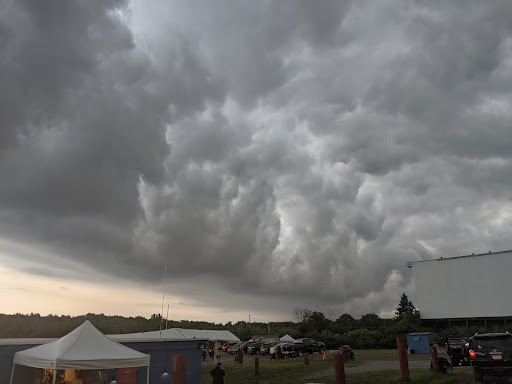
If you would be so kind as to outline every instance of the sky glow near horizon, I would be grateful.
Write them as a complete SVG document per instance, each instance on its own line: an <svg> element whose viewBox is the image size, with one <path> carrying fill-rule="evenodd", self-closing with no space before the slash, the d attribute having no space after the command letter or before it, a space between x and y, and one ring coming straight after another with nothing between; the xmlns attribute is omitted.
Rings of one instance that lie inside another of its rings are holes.
<svg viewBox="0 0 512 384"><path fill-rule="evenodd" d="M76 314L99 313L149 317L161 309L163 269L167 266L167 294L171 318L220 322L244 320L265 321L290 320L296 306L321 311L335 318L346 312L355 317L371 312L391 317L403 291L415 302L415 289L407 262L509 249L512 224L512 5L508 0L463 2L386 0L380 1L211 1L71 0L67 1L7 0L0 7L0 244L0 313Z"/></svg>

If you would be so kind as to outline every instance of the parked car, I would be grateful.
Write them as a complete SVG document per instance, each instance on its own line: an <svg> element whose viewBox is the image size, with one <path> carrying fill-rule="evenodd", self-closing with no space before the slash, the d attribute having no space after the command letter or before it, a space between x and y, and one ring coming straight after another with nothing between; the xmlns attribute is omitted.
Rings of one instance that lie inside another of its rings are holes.
<svg viewBox="0 0 512 384"><path fill-rule="evenodd" d="M227 342L223 344L222 349L222 351L227 352L228 348L237 344L237 342L236 342L230 341L232 342Z"/></svg>
<svg viewBox="0 0 512 384"><path fill-rule="evenodd" d="M240 343L236 343L236 344L229 346L226 351L230 354L235 354L240 348Z"/></svg>
<svg viewBox="0 0 512 384"><path fill-rule="evenodd" d="M263 356L271 353L270 352L271 347L277 344L277 342L265 342L267 343L263 343L260 347L260 354Z"/></svg>
<svg viewBox="0 0 512 384"><path fill-rule="evenodd" d="M243 348L244 352L247 353L247 347L249 343L249 341L245 341L247 342L238 343L228 348L228 353L232 354L236 354L240 349L241 348Z"/></svg>
<svg viewBox="0 0 512 384"><path fill-rule="evenodd" d="M247 353L252 355L256 354L260 354L260 347L265 343L261 340L257 341L254 341L248 344L247 349Z"/></svg>
<svg viewBox="0 0 512 384"><path fill-rule="evenodd" d="M278 348L281 348L282 353L283 351L283 347L290 343L278 343L269 348L269 352L271 356L273 359L277 357L277 352Z"/></svg>
<svg viewBox="0 0 512 384"><path fill-rule="evenodd" d="M302 356L303 354L301 347L299 345L292 343L285 343L282 347L283 356L288 357L293 357Z"/></svg>
<svg viewBox="0 0 512 384"><path fill-rule="evenodd" d="M316 352L323 354L325 350L325 344L322 342L317 342L316 340L309 338L301 338L293 341L292 345L293 344L299 355L301 355L304 353L308 353L312 354Z"/></svg>
<svg viewBox="0 0 512 384"><path fill-rule="evenodd" d="M485 375L491 375L496 376L500 375L507 376L512 376L512 335L508 332L504 333L494 333L476 334L471 338L469 354L471 366L473 367L475 381L482 382Z"/></svg>
<svg viewBox="0 0 512 384"><path fill-rule="evenodd" d="M465 338L448 338L446 345L446 351L450 358L451 366L453 367L455 366L470 365L469 356L469 341Z"/></svg>

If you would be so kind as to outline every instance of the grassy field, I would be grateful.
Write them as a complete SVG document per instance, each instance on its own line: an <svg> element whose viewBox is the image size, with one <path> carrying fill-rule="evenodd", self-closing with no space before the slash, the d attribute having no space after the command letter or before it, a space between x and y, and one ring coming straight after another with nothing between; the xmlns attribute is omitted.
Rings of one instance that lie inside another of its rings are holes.
<svg viewBox="0 0 512 384"><path fill-rule="evenodd" d="M414 370L410 370L411 383L422 384L467 384L473 382L471 372L461 372L444 374L423 369L418 369ZM374 372L351 374L347 375L346 384L373 384L377 383L382 384L392 384L403 383L399 371L377 371L379 372ZM317 382L324 384L330 384L335 383L334 378L323 378Z"/></svg>
<svg viewBox="0 0 512 384"><path fill-rule="evenodd" d="M309 366L305 366L302 359L291 359L287 360L282 360L260 361L260 376L254 377L254 364L232 365L225 365L224 369L226 373L225 380L225 384L251 384L255 383L262 384L272 383L279 384L305 383L304 378L316 372L328 369L332 365L332 361L322 361L324 360L311 361ZM201 384L211 384L212 379L209 373L213 366L202 366Z"/></svg>
<svg viewBox="0 0 512 384"><path fill-rule="evenodd" d="M370 360L375 361L375 360L384 361L398 361L398 351L395 349L388 349L384 350L354 350L356 360L360 363ZM430 361L430 355L424 354L413 354L408 356L408 360L411 361L423 361L421 360ZM441 354L440 356L447 357Z"/></svg>
<svg viewBox="0 0 512 384"><path fill-rule="evenodd" d="M331 359L326 360L316 359L312 360L308 366L304 365L301 358L282 360L268 360L260 361L260 376L254 377L254 363L248 363L241 365L224 365L225 374L225 384L302 384L311 383L332 384L336 383L332 371L333 364ZM465 384L472 383L472 372L467 370L455 370L445 374L433 372L428 369L410 369L411 383L428 384ZM386 384L401 383L400 372L396 370L384 370L359 373L346 373L347 384L370 384L381 383ZM370 361L398 361L397 350L356 350L356 360L345 363L347 368L360 366ZM212 379L209 373L213 366L202 366L202 373L201 384L211 384ZM409 355L409 361L424 360L429 360L429 355Z"/></svg>

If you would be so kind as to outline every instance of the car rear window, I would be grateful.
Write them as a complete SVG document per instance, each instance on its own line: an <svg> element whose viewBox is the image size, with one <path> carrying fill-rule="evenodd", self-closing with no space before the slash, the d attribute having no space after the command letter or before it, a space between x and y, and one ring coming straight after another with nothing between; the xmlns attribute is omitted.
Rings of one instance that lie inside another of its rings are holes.
<svg viewBox="0 0 512 384"><path fill-rule="evenodd" d="M474 339L475 348L480 349L487 349L491 348L502 349L512 349L512 336L503 336L501 337L488 337L478 338Z"/></svg>

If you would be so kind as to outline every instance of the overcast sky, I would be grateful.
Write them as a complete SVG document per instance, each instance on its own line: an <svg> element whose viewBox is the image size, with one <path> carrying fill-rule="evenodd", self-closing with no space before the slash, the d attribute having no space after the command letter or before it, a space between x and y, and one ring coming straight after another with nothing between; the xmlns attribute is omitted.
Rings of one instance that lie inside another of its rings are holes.
<svg viewBox="0 0 512 384"><path fill-rule="evenodd" d="M372 312L390 316L404 290L415 301L415 289L407 261L512 249L512 5L511 1L309 0L243 1L3 0L0 5L0 261L1 312L74 314L97 313L149 316L161 310L163 266L167 266L166 297L170 318L223 322L242 320L291 320L294 306L324 311L333 319L346 312L356 317Z"/></svg>

